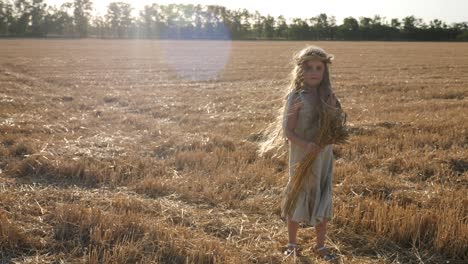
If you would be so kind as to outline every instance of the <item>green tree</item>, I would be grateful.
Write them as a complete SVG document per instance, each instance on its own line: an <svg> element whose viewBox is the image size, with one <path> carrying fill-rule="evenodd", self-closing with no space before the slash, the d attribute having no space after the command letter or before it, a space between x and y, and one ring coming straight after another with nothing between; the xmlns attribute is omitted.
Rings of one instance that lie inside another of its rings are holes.
<svg viewBox="0 0 468 264"><path fill-rule="evenodd" d="M106 16L106 20L110 27L113 36L116 36L120 38L126 37L130 37L130 29L132 25L133 20L131 14L132 8L130 4L123 2L113 2L109 4L108 9Z"/></svg>
<svg viewBox="0 0 468 264"><path fill-rule="evenodd" d="M74 13L74 21L76 29L77 32L80 37L87 37L88 33L89 22L91 14L92 8L92 4L91 0L74 0L73 4L74 10L73 15Z"/></svg>
<svg viewBox="0 0 468 264"><path fill-rule="evenodd" d="M368 17L360 17L359 20L360 38L362 40L368 40L370 39L371 31L371 27L372 19Z"/></svg>
<svg viewBox="0 0 468 264"><path fill-rule="evenodd" d="M90 26L89 31L90 29L90 34L103 38L107 37L109 29L108 25L103 17L99 16L94 16L96 17L92 17L90 22Z"/></svg>
<svg viewBox="0 0 468 264"><path fill-rule="evenodd" d="M343 20L343 24L339 26L338 33L341 39L352 40L358 39L359 29L359 23L355 18L351 17L348 17Z"/></svg>
<svg viewBox="0 0 468 264"><path fill-rule="evenodd" d="M273 38L275 34L275 29L274 27L275 23L275 18L269 15L263 18L263 27L264 37L271 39Z"/></svg>
<svg viewBox="0 0 468 264"><path fill-rule="evenodd" d="M74 18L71 14L73 10L73 3L69 2L61 5L59 9L53 8L49 15L51 18L52 22L50 23L52 27L51 31L59 35L67 36L71 36L75 34Z"/></svg>
<svg viewBox="0 0 468 264"><path fill-rule="evenodd" d="M10 32L14 35L18 36L27 34L28 27L30 23L31 18L30 9L30 3L26 0L16 0L14 3L14 9L13 18L12 22L10 26Z"/></svg>
<svg viewBox="0 0 468 264"><path fill-rule="evenodd" d="M464 22L462 23L454 23L453 26L454 31L456 31L455 39L459 41L468 41L468 22Z"/></svg>
<svg viewBox="0 0 468 264"><path fill-rule="evenodd" d="M308 22L300 18L295 18L292 20L292 24L290 26L290 31L291 37L292 39L301 40L307 39L308 35L309 37L309 32L310 28Z"/></svg>
<svg viewBox="0 0 468 264"><path fill-rule="evenodd" d="M357 40L439 40L444 41L465 40L468 30L468 23L457 23L449 25L438 19L431 20L428 24L413 16L404 17L401 21L395 18L387 23L385 18L378 15L372 17L361 17L357 20L352 17L346 17L341 25L337 25L335 17L322 13L317 16L307 19L293 18L289 24L283 16L275 18L269 15L264 16L257 11L251 14L247 9L231 10L219 5L194 5L176 4L160 5L154 4L145 6L136 19L131 16L132 8L130 4L119 2L110 3L105 17L95 17L91 16L92 0L70 0L59 8L47 6L44 0L0 0L0 35L40 37L50 34L66 36L76 36L85 37L89 34L105 37L116 37L120 38L137 36L147 38L194 39L221 39L232 38L236 39L255 38L312 40L332 40L336 39Z"/></svg>
<svg viewBox="0 0 468 264"><path fill-rule="evenodd" d="M231 25L230 13L225 7L216 5L208 5L206 12L206 34L208 38L215 39L226 39L230 37L229 33L229 29Z"/></svg>
<svg viewBox="0 0 468 264"><path fill-rule="evenodd" d="M326 31L328 35L328 39L333 40L335 39L337 33L338 27L336 24L336 18L335 16L332 16L328 17L328 26L327 31Z"/></svg>
<svg viewBox="0 0 468 264"><path fill-rule="evenodd" d="M13 5L9 2L11 1L0 1L0 35L6 35L10 34L9 29L14 20L13 13Z"/></svg>
<svg viewBox="0 0 468 264"><path fill-rule="evenodd" d="M242 27L241 33L242 31L242 36L244 37L248 36L250 31L252 18L252 14L246 9L242 9L242 10L240 13L241 29Z"/></svg>
<svg viewBox="0 0 468 264"><path fill-rule="evenodd" d="M264 17L257 11L256 10L252 17L253 21L252 27L253 33L256 38L261 38L263 34L263 23Z"/></svg>
<svg viewBox="0 0 468 264"><path fill-rule="evenodd" d="M392 19L391 20L391 27L399 30L401 26L401 23L398 18L394 18Z"/></svg>
<svg viewBox="0 0 468 264"><path fill-rule="evenodd" d="M242 12L239 10L234 11L230 12L230 19L229 30L233 39L241 39L243 36L242 17Z"/></svg>
<svg viewBox="0 0 468 264"><path fill-rule="evenodd" d="M162 17L160 9L158 4L153 4L151 5L146 5L142 11L140 13L141 24L143 31L143 33L144 37L149 38L159 38L160 36L160 31L162 26L161 23Z"/></svg>
<svg viewBox="0 0 468 264"><path fill-rule="evenodd" d="M318 38L323 40L325 39L329 39L329 23L328 16L324 13L320 13L316 18L316 23L315 28L317 32Z"/></svg>
<svg viewBox="0 0 468 264"><path fill-rule="evenodd" d="M33 36L39 37L47 34L47 29L45 26L45 18L47 5L42 1L44 0L32 0L30 15L31 13L31 25L30 23L32 37Z"/></svg>
<svg viewBox="0 0 468 264"><path fill-rule="evenodd" d="M32 0L31 2L27 0L16 0L14 3L14 18L11 25L10 30L13 35L24 36L33 36L37 37L44 36L47 32L47 28L45 26L46 4L41 0Z"/></svg>
<svg viewBox="0 0 468 264"><path fill-rule="evenodd" d="M160 6L162 14L163 20L166 26L163 35L167 38L177 39L181 39L181 32L180 27L181 23L180 18L178 7L176 4L171 4L167 5L162 5Z"/></svg>
<svg viewBox="0 0 468 264"><path fill-rule="evenodd" d="M276 20L276 27L275 25L276 31L276 36L280 38L284 38L287 39L288 37L289 26L287 24L286 20L283 16L279 16Z"/></svg>

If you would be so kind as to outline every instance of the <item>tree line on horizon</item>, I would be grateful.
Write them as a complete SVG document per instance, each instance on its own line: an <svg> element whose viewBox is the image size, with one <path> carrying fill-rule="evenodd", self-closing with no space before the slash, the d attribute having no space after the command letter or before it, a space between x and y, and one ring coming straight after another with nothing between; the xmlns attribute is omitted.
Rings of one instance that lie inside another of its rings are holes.
<svg viewBox="0 0 468 264"><path fill-rule="evenodd" d="M307 19L297 18L287 19L282 16L275 17L268 15L264 16L257 11L251 12L246 9L230 10L223 6L211 5L176 4L160 5L156 3L146 5L137 17L132 16L133 6L124 2L113 2L109 4L105 15L92 15L93 5L92 0L75 0L65 3L58 7L48 5L42 0L0 0L0 37L69 37L84 38L88 37L103 38L179 39L227 39L244 40L255 39L278 40L380 40L429 41L468 41L468 22L453 23L449 25L437 18L426 23L421 19L414 16L407 16L402 19L394 18L388 20L378 15L371 17L346 17L339 26L335 17L323 13Z"/></svg>

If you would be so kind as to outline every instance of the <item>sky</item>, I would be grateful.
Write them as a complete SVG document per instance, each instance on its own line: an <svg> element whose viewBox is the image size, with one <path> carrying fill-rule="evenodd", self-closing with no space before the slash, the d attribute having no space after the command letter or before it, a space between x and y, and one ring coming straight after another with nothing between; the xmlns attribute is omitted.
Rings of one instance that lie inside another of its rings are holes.
<svg viewBox="0 0 468 264"><path fill-rule="evenodd" d="M439 19L449 24L459 22L468 22L468 0L352 0L324 0L320 1L312 0L244 0L177 0L179 1L169 0L93 0L95 13L103 16L106 12L108 4L112 2L126 2L131 4L135 8L134 15L138 15L138 11L148 4L155 3L162 5L171 3L190 4L213 5L221 5L233 10L245 8L252 12L256 10L263 15L271 15L275 17L282 15L287 19L294 18L310 18L325 12L328 16L335 16L338 24L342 24L343 18L351 16L357 19L362 16L371 17L375 15L379 15L389 21L393 18L397 18L401 19L407 16L413 15L418 18L422 18L427 23L434 19ZM45 0L46 3L58 6L65 2L70 2L74 0Z"/></svg>

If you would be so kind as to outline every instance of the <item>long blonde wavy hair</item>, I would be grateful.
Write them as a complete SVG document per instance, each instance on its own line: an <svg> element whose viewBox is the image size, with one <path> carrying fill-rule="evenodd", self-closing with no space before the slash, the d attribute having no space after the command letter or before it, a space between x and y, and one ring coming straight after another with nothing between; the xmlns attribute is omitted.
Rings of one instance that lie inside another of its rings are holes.
<svg viewBox="0 0 468 264"><path fill-rule="evenodd" d="M325 67L323 79L319 86L318 92L319 96L322 100L318 100L321 102L320 108L322 108L324 102L332 90L330 80L329 65L335 56L326 53L324 49L316 46L308 46L294 54L292 61L294 63L294 67L291 73L291 83L284 92L282 105L280 109L278 109L276 119L262 132L263 136L263 140L259 143L259 147L257 151L258 155L263 156L266 152L275 151L271 156L279 158L286 154L287 150L285 146L287 142L284 134L286 110L288 101L288 95L292 92L303 90L305 88L304 79L305 66L308 61L314 59L318 59L324 62Z"/></svg>

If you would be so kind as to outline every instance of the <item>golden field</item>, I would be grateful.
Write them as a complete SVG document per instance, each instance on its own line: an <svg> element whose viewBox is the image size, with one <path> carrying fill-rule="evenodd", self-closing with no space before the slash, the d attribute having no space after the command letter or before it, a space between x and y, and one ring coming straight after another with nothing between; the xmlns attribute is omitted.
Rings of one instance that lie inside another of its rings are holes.
<svg viewBox="0 0 468 264"><path fill-rule="evenodd" d="M287 181L287 158L258 157L255 152L263 130L274 119L289 81L292 54L308 44L317 44L336 56L331 69L333 87L348 115L351 136L348 144L334 146L334 218L329 224L327 244L339 254L341 263L466 263L468 257L468 47L466 43L336 42L240 42L109 40L10 40L0 40L0 263L321 263L312 251L315 240L314 228L301 228L298 235L304 256L296 259L283 257L282 250L287 242L286 225L279 219L281 193Z"/></svg>

